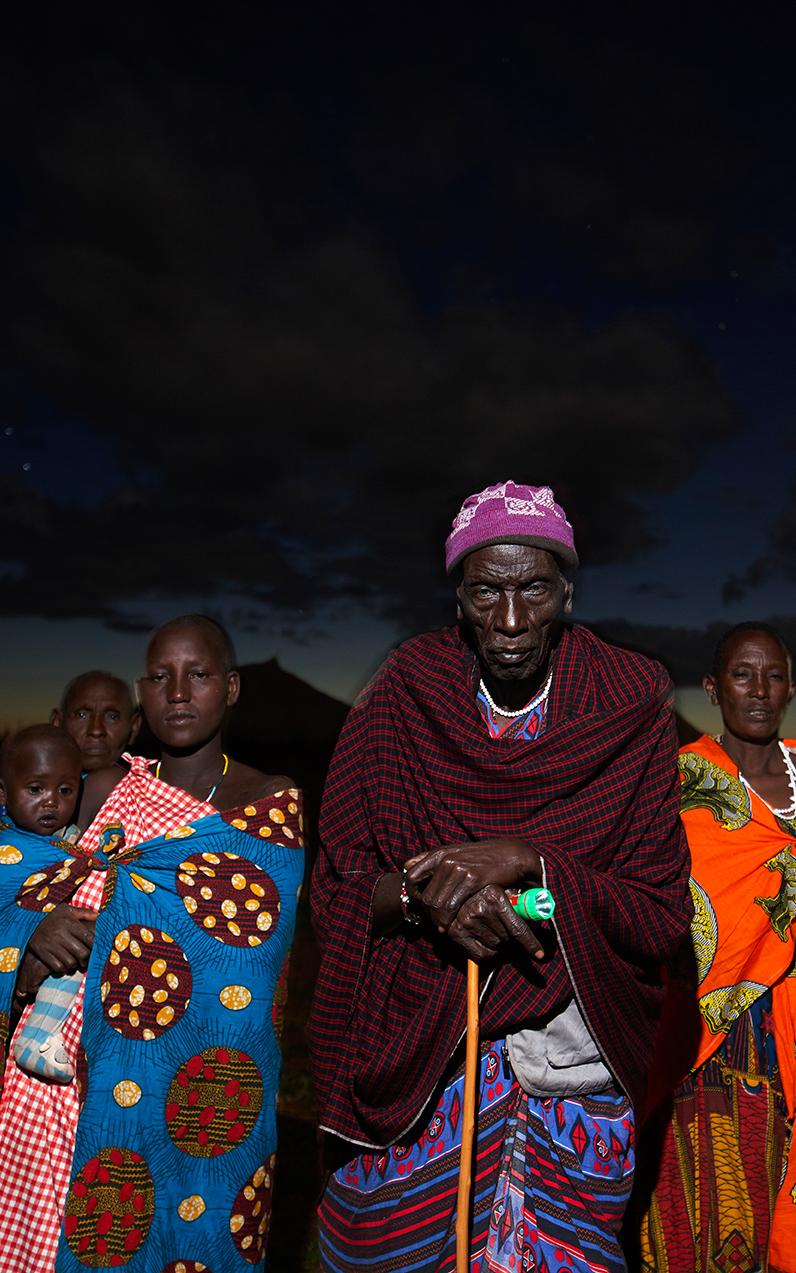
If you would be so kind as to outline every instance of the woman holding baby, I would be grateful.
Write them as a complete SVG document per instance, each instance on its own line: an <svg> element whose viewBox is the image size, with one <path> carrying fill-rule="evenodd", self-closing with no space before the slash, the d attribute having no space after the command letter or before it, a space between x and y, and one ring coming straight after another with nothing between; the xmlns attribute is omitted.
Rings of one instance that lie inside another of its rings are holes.
<svg viewBox="0 0 796 1273"><path fill-rule="evenodd" d="M15 851L10 869L19 874L19 889L3 913L22 933L14 948L25 950L16 978L17 995L32 996L41 980L67 1003L55 1032L62 1059L47 1041L51 1078L29 1074L10 1055L0 1107L0 1273L46 1273L59 1270L122 1265L135 1256L145 1273L206 1266L220 1273L246 1262L261 1268L267 1236L275 1149L275 1098L280 1058L270 1010L290 942L303 866L300 796L289 778L264 775L223 754L221 734L225 715L240 693L233 648L223 628L203 616L185 616L163 625L150 640L139 695L142 711L162 750L159 763L130 756L126 773L116 767L88 775L78 817L84 832L76 849L13 823L4 832ZM44 1021L38 1002L24 1011L17 1035L31 1019Z"/></svg>

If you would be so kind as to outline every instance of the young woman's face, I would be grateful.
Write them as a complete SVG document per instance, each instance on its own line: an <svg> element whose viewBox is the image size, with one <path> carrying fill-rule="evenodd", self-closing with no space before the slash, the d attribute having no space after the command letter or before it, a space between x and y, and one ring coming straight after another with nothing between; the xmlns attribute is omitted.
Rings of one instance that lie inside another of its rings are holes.
<svg viewBox="0 0 796 1273"><path fill-rule="evenodd" d="M227 708L236 702L239 694L238 673L226 671L221 650L211 636L200 628L188 625L169 629L155 637L148 648L144 674L138 682L139 699L143 713L155 737L167 748L188 750L200 746L219 733Z"/></svg>

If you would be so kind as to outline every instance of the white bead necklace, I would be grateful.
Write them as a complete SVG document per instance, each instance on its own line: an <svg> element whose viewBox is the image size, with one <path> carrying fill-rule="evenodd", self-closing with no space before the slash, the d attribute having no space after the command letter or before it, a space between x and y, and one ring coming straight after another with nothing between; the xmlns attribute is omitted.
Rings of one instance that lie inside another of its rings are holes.
<svg viewBox="0 0 796 1273"><path fill-rule="evenodd" d="M497 714L505 718L513 719L527 714L547 699L552 681L552 671L551 671L544 686L534 699L518 710L510 711L500 707L493 700L482 677L480 681L480 689L491 709Z"/></svg>
<svg viewBox="0 0 796 1273"><path fill-rule="evenodd" d="M790 752L781 740L778 744L782 754L791 792L791 799L789 805L783 808L775 808L764 801L775 816L789 820L796 818L796 766ZM748 790L755 791L751 784L739 769L739 779Z"/></svg>

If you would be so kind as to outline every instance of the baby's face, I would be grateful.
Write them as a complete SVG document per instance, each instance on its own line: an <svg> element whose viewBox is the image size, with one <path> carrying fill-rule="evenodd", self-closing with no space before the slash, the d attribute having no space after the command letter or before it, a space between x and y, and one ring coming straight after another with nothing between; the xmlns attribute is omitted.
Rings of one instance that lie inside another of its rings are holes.
<svg viewBox="0 0 796 1273"><path fill-rule="evenodd" d="M71 821L78 799L81 778L79 756L75 758L71 749L44 741L29 741L16 748L8 764L3 784L4 800L8 812L20 828L38 834L50 836Z"/></svg>

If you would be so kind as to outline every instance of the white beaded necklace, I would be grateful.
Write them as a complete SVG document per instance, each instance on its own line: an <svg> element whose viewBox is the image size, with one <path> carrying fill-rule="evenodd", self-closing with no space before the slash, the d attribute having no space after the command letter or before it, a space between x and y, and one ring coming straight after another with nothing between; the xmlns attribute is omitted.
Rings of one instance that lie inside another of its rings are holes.
<svg viewBox="0 0 796 1273"><path fill-rule="evenodd" d="M791 792L791 799L789 805L783 808L775 808L764 801L775 816L789 820L796 818L796 766L789 750L781 740L778 745L782 754ZM751 784L739 769L739 779L748 790L755 791ZM721 736L717 739L721 744Z"/></svg>
<svg viewBox="0 0 796 1273"><path fill-rule="evenodd" d="M480 681L480 689L491 709L497 714L505 718L514 719L527 714L547 699L552 681L552 671L551 671L544 686L534 699L518 710L510 711L500 707L493 700L482 677Z"/></svg>

